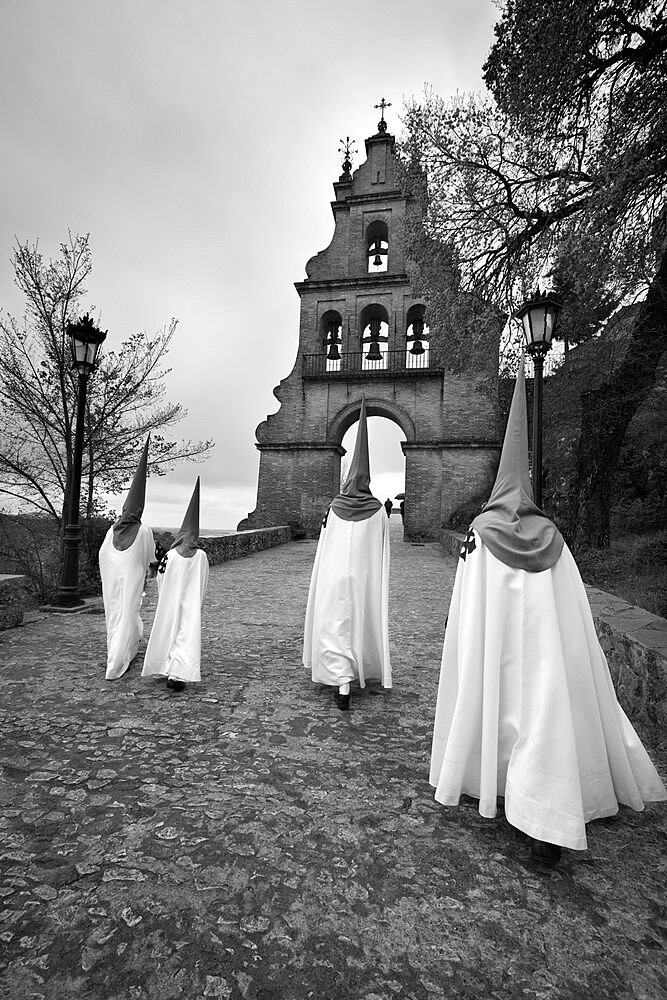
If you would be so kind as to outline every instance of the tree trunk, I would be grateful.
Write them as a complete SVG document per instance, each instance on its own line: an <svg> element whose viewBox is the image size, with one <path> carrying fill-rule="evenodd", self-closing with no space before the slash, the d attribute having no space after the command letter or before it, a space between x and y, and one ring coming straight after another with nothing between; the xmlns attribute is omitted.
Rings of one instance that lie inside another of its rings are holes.
<svg viewBox="0 0 667 1000"><path fill-rule="evenodd" d="M610 511L613 481L624 437L632 418L655 384L656 374L662 356L667 347L667 253L663 250L657 272L635 320L623 359L614 376L602 385L581 394L582 412L570 536L575 550L591 547L606 548L610 543Z"/></svg>

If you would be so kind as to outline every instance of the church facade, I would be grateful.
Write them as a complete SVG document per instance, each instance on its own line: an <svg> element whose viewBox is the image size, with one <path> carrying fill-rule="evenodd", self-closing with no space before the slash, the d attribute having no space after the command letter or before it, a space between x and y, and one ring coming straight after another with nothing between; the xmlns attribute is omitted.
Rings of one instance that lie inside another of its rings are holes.
<svg viewBox="0 0 667 1000"><path fill-rule="evenodd" d="M452 375L438 365L429 345L428 303L413 293L406 260L405 221L414 206L399 184L394 137L388 132L383 113L377 133L366 140L366 160L352 173L348 147L332 205L335 227L330 245L307 262L305 280L295 284L301 300L299 346L293 369L274 391L281 407L258 426L256 433L260 462L256 509L237 525L239 530L287 524L308 537L316 537L325 511L340 487L342 440L347 429L358 419L362 391L366 399L368 416L385 416L399 425L405 436L402 446L406 463L405 535L410 540L438 540L452 513L464 503L491 490L498 458L496 414L491 400L477 390L473 376Z"/></svg>

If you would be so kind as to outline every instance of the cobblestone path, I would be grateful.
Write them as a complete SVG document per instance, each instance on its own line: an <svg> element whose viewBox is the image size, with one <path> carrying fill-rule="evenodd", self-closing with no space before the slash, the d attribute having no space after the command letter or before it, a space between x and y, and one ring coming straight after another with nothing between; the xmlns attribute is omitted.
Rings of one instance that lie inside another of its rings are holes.
<svg viewBox="0 0 667 1000"><path fill-rule="evenodd" d="M172 695L161 681L140 679L142 652L127 674L117 682L104 681L105 635L102 614L34 615L23 627L0 634L2 752L0 775L1 829L0 996L14 1000L306 1000L431 1000L442 998L657 1000L665 995L664 966L666 809L658 805L590 825L588 852L565 852L561 867L541 872L527 861L525 838L501 819L483 820L470 799L454 810L437 806L427 783L430 743L445 616L456 564L436 545L408 545L392 522L391 641L395 688L353 692L350 713L339 713L330 690L313 685L300 663L302 627L315 542L297 542L212 568L203 626L203 684ZM156 597L151 589L144 614L148 632Z"/></svg>

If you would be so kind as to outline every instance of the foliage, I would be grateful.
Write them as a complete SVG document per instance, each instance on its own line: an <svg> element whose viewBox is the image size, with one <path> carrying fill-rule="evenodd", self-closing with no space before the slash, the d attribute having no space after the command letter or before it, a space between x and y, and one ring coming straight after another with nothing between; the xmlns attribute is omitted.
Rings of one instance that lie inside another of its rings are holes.
<svg viewBox="0 0 667 1000"><path fill-rule="evenodd" d="M660 359L667 345L667 261L665 253L665 205L667 201L667 32L664 0L618 0L508 0L496 29L497 39L484 69L489 95L443 101L427 91L423 102L407 107L408 157L420 161L428 175L428 195L424 218L427 234L445 246L462 291L511 313L539 281L556 287L564 302L559 335L572 345L587 340L624 304L639 302L621 359L596 386L579 383L581 425L573 461L576 471L570 506L565 515L576 545L608 545L611 485L623 438L633 414L652 389Z"/></svg>
<svg viewBox="0 0 667 1000"><path fill-rule="evenodd" d="M26 577L29 589L37 604L51 604L59 588L61 568L60 540L57 524L54 519L43 515L11 515L0 513L0 567L4 572L17 573ZM83 524L79 560L79 588L83 595L99 593L101 585L98 559L99 549L112 522L109 518L91 517Z"/></svg>
<svg viewBox="0 0 667 1000"><path fill-rule="evenodd" d="M3 572L16 573L25 576L31 592L37 603L49 603L57 590L60 561L60 547L57 533L52 519L30 517L12 516L0 513L0 564Z"/></svg>
<svg viewBox="0 0 667 1000"><path fill-rule="evenodd" d="M93 267L88 236L70 236L55 260L44 260L37 243L16 243L13 260L16 284L25 295L27 306L22 325L9 314L0 318L0 496L46 514L60 522L67 507L67 491L72 466L73 440L78 384L70 359L67 326L81 314L86 281ZM82 476L82 503L88 517L99 511L101 492L118 493L134 471L147 434L151 432L150 471L161 475L180 459L200 460L212 447L212 442L169 441L164 433L187 414L181 405L165 401L165 360L176 328L175 319L163 330L150 339L144 332L131 335L117 350L101 351L96 371L88 383Z"/></svg>
<svg viewBox="0 0 667 1000"><path fill-rule="evenodd" d="M667 530L661 530L644 533L625 532L619 523L612 544L608 549L591 549L581 554L578 560L579 570L587 583L608 593L614 594L658 616L667 617Z"/></svg>

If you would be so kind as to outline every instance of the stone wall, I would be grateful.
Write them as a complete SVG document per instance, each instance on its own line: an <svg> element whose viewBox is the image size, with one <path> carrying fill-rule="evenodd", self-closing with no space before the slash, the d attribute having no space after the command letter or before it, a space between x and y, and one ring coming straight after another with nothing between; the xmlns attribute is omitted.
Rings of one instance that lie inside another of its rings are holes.
<svg viewBox="0 0 667 1000"><path fill-rule="evenodd" d="M213 565L244 556L278 545L292 541L292 531L288 525L270 528L232 533L228 535L200 538L199 543L206 553L210 564ZM34 602L25 585L25 576L0 574L0 630L12 628L22 624L24 611L34 607Z"/></svg>
<svg viewBox="0 0 667 1000"><path fill-rule="evenodd" d="M619 702L633 723L650 737L661 735L667 730L667 620L631 604L623 599L585 585L598 638L607 659ZM442 541L445 549L457 557L464 536L454 531L444 531Z"/></svg>
<svg viewBox="0 0 667 1000"><path fill-rule="evenodd" d="M244 556L272 547L290 542L292 538L292 532L289 526L274 527L233 533L226 535L200 538L199 543L206 553L210 564L213 565Z"/></svg>
<svg viewBox="0 0 667 1000"><path fill-rule="evenodd" d="M619 700L629 717L657 734L664 734L667 730L667 620L655 615L620 598L586 585L597 633L608 662Z"/></svg>

